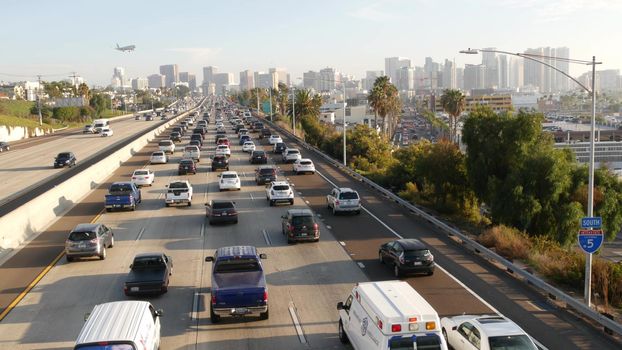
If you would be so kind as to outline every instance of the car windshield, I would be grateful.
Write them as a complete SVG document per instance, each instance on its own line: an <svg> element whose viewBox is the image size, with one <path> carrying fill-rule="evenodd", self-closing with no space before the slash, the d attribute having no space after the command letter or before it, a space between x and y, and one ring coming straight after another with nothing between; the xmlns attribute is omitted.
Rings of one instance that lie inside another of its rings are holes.
<svg viewBox="0 0 622 350"><path fill-rule="evenodd" d="M132 186L129 184L112 184L109 191L112 193L115 192L127 192L132 191Z"/></svg>
<svg viewBox="0 0 622 350"><path fill-rule="evenodd" d="M139 171L135 171L134 174L135 175L148 175L148 171L140 170Z"/></svg>
<svg viewBox="0 0 622 350"><path fill-rule="evenodd" d="M226 158L223 156L215 156L213 160L213 161L218 162L226 161Z"/></svg>
<svg viewBox="0 0 622 350"><path fill-rule="evenodd" d="M172 142L170 141L161 141L160 143L159 141L159 146L167 146L171 145Z"/></svg>
<svg viewBox="0 0 622 350"><path fill-rule="evenodd" d="M155 157L159 156L163 156L165 154L161 152L155 152L151 155L153 156L157 156Z"/></svg>
<svg viewBox="0 0 622 350"><path fill-rule="evenodd" d="M275 170L271 168L263 168L259 170L259 173L263 175L267 175L274 174L275 172Z"/></svg>
<svg viewBox="0 0 622 350"><path fill-rule="evenodd" d="M527 335L512 335L508 336L502 336L490 337L489 340L490 350L503 350L507 349L516 350L535 350L537 349L529 339Z"/></svg>
<svg viewBox="0 0 622 350"><path fill-rule="evenodd" d="M186 152L190 152L197 151L197 150L196 146L189 146L185 148L185 150Z"/></svg>
<svg viewBox="0 0 622 350"><path fill-rule="evenodd" d="M80 346L76 347L76 349L83 350L135 350L134 346L130 344L107 344L105 345L90 345Z"/></svg>
<svg viewBox="0 0 622 350"><path fill-rule="evenodd" d="M218 273L241 272L261 271L261 267L257 259L251 258L239 258L235 259L220 260L216 265L214 272Z"/></svg>
<svg viewBox="0 0 622 350"><path fill-rule="evenodd" d="M312 216L293 216L292 219L292 225L297 226L311 226L315 223Z"/></svg>
<svg viewBox="0 0 622 350"><path fill-rule="evenodd" d="M300 152L297 150L290 150L289 149L288 154L297 154Z"/></svg>
<svg viewBox="0 0 622 350"><path fill-rule="evenodd" d="M189 187L183 182L174 182L169 185L169 188L174 189L186 189Z"/></svg>
<svg viewBox="0 0 622 350"><path fill-rule="evenodd" d="M92 231L83 231L85 232L79 231L73 231L75 232L71 232L68 238L69 240L74 241L84 241L91 240L96 238L96 233Z"/></svg>
<svg viewBox="0 0 622 350"><path fill-rule="evenodd" d="M275 190L280 191L284 191L289 190L289 186L287 185L276 185L272 188Z"/></svg>
<svg viewBox="0 0 622 350"><path fill-rule="evenodd" d="M419 249L417 250L406 250L404 253L405 258L411 258L424 257L430 255L430 253L428 249Z"/></svg>
<svg viewBox="0 0 622 350"><path fill-rule="evenodd" d="M213 202L212 204L212 208L215 209L233 209L234 207L233 203L231 202Z"/></svg>
<svg viewBox="0 0 622 350"><path fill-rule="evenodd" d="M310 161L301 161L300 164L303 165L312 165L312 162Z"/></svg>
<svg viewBox="0 0 622 350"><path fill-rule="evenodd" d="M194 161L192 160L183 160L179 163L184 166L194 165Z"/></svg>
<svg viewBox="0 0 622 350"><path fill-rule="evenodd" d="M246 142L245 141L244 146L251 146L255 144L252 142Z"/></svg>
<svg viewBox="0 0 622 350"><path fill-rule="evenodd" d="M349 200L353 199L357 199L359 198L357 193L355 192L343 192L339 194L339 199Z"/></svg>
<svg viewBox="0 0 622 350"><path fill-rule="evenodd" d="M60 158L70 158L70 153L59 153L57 157Z"/></svg>
<svg viewBox="0 0 622 350"><path fill-rule="evenodd" d="M161 256L149 256L147 257L138 257L134 259L132 266L133 269L140 268L158 267L162 267L164 266L164 262Z"/></svg>
<svg viewBox="0 0 622 350"><path fill-rule="evenodd" d="M237 175L235 174L222 174L222 178L229 179L233 178L237 178Z"/></svg>

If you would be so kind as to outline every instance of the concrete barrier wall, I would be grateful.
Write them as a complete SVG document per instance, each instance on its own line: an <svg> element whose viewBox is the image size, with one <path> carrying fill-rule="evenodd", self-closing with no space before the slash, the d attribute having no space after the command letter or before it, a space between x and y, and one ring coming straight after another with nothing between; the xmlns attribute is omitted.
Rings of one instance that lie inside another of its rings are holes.
<svg viewBox="0 0 622 350"><path fill-rule="evenodd" d="M0 218L0 249L14 249L44 230L86 196L91 191L101 184L124 162L138 152L152 140L178 120L188 115L193 109L174 118L156 129L141 137L92 166L29 202L17 208L10 213ZM102 199L102 209L104 204Z"/></svg>
<svg viewBox="0 0 622 350"><path fill-rule="evenodd" d="M44 129L38 128L18 127L20 126L13 127L4 125L0 125L0 141L10 142L32 137L40 136L44 135L46 131Z"/></svg>

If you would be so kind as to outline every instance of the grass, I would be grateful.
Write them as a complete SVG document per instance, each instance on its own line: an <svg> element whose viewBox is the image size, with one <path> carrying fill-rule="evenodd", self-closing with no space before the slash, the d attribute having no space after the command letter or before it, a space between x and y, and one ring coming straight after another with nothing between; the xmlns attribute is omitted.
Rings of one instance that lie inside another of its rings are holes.
<svg viewBox="0 0 622 350"><path fill-rule="evenodd" d="M4 115L20 117L24 118L30 116L30 109L34 106L35 102L19 100L0 100L0 114Z"/></svg>
<svg viewBox="0 0 622 350"><path fill-rule="evenodd" d="M106 109L108 110L104 110L98 118L108 118L134 113L130 111L126 112L122 110L110 110Z"/></svg>
<svg viewBox="0 0 622 350"><path fill-rule="evenodd" d="M28 118L6 115L0 115L0 125L4 125L12 127L28 127L33 128L40 127L38 120ZM44 123L41 127L48 129L52 128L50 125Z"/></svg>

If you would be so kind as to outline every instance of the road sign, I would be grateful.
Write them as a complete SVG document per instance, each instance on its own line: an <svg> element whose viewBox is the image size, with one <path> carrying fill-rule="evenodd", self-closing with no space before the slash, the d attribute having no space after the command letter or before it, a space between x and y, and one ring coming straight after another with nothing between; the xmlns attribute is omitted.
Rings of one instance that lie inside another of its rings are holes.
<svg viewBox="0 0 622 350"><path fill-rule="evenodd" d="M602 224L602 217L583 217L581 220L581 227L584 228L590 228L597 229L601 228Z"/></svg>
<svg viewBox="0 0 622 350"><path fill-rule="evenodd" d="M587 253L591 254L597 251L601 246L603 242L603 231L599 229L594 229L590 230L587 229L583 230L579 230L578 240L579 242L579 246Z"/></svg>

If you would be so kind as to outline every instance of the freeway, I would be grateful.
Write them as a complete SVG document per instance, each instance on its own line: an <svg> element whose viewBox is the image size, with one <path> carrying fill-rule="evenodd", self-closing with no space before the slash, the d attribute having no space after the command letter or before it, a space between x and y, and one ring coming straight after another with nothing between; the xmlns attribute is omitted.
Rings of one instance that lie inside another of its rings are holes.
<svg viewBox="0 0 622 350"><path fill-rule="evenodd" d="M59 152L72 151L76 156L78 163L94 155L107 147L124 139L129 138L142 131L161 123L158 118L154 121L147 122L143 119L136 121L132 117L111 121L110 125L115 134L110 137L102 137L97 134L82 134L82 131L63 132L61 137L51 136L45 137L40 141L34 141L20 143L9 152L3 152L0 157L0 204L24 192L51 177L58 175L67 169L62 168L54 169L52 165L55 157Z"/></svg>
<svg viewBox="0 0 622 350"><path fill-rule="evenodd" d="M281 234L279 218L290 206L269 207L262 187L254 185L253 168L236 143L232 147L232 170L238 171L243 181L242 192L218 192L216 173L210 172L204 154L197 175L178 177L176 171L177 153L169 164L148 167L156 171L156 182L153 187L142 188L144 200L136 212L100 213L104 192L110 182L126 179L133 170L146 165L148 156L156 147L156 140L115 171L106 184L97 189L12 260L0 267L0 307L4 308L22 289L25 281L17 282L25 272L39 271L58 256L67 232L78 222L101 221L114 229L116 241L106 260L88 260L69 264L61 259L0 323L0 348L23 349L51 349L71 347L83 322L83 316L97 303L126 299L122 292L122 282L133 256L138 252L163 251L173 256L175 267L168 295L149 299L166 313L162 321L162 349L283 349L288 348L343 349L336 335L337 321L336 302L344 299L354 283L361 281L392 279L391 270L377 262L377 247L396 236L418 237L430 244L440 267L433 276L405 278L431 302L441 315L494 312L493 307L519 323L538 340L550 349L614 348L618 346L571 317L542 303L543 298L523 285L462 250L427 224L353 181L308 152L303 151L304 155L313 159L320 175L292 175L290 165L283 165L272 156L271 161L280 165L280 175L289 179L295 186L297 193L295 207L309 206L323 219L321 242L288 246ZM216 326L209 321L209 266L202 259L221 245L252 244L269 255L265 264L270 293L270 319L266 321L248 320L226 320ZM366 209L360 216L331 216L325 208L324 197L331 187L328 181L358 189ZM241 215L238 225L208 226L204 219L203 201L218 198L234 198ZM194 186L195 196L192 207L166 208L163 203L164 185L176 178L188 178ZM213 150L213 129L211 131L202 150ZM296 328L292 320L299 320L300 327ZM470 292L466 285L480 296Z"/></svg>

